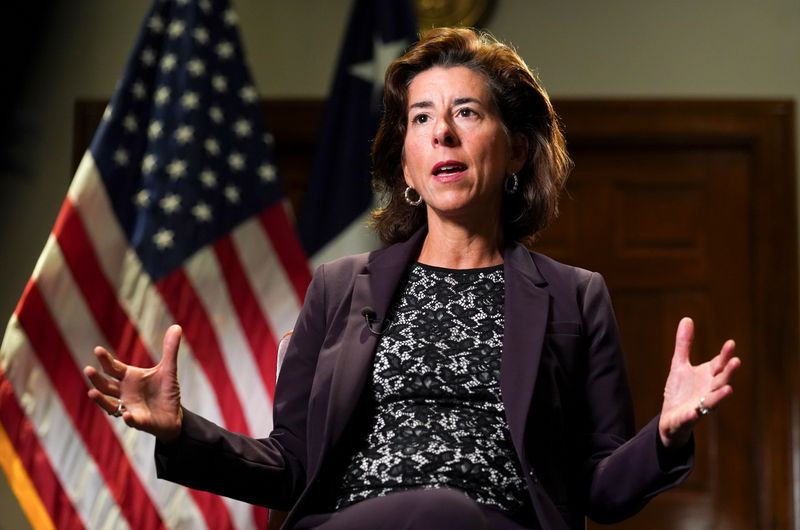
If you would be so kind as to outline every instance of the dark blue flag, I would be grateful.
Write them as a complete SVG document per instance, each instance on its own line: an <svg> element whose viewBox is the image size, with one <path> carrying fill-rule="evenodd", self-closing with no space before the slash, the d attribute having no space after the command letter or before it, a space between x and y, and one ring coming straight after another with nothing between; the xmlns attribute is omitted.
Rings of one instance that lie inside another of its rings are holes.
<svg viewBox="0 0 800 530"><path fill-rule="evenodd" d="M299 229L301 241L308 255L314 255L366 212L372 202L370 149L380 119L384 75L387 65L417 39L417 24L412 0L355 0L343 47L340 53L332 91L329 98L310 176L308 188L299 219Z"/></svg>

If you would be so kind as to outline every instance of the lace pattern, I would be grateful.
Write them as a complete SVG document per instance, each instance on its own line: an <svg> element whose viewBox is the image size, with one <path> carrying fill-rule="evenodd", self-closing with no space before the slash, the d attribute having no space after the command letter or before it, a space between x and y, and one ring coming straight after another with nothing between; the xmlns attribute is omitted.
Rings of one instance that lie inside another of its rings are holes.
<svg viewBox="0 0 800 530"><path fill-rule="evenodd" d="M504 282L502 266L481 269L451 270L416 264L411 269L388 318L390 323L379 342L365 402L367 422L362 436L348 457L335 499L337 509L365 499L411 488L453 487L461 490L476 501L512 511L520 509L529 499L511 442L500 394L499 376L503 337Z"/></svg>

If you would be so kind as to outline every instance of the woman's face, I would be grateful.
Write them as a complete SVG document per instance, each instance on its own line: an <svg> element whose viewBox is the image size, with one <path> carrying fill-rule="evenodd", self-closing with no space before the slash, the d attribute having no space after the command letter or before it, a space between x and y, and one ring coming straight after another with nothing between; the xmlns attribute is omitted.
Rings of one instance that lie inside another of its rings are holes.
<svg viewBox="0 0 800 530"><path fill-rule="evenodd" d="M513 149L504 129L498 112L493 102L484 76L466 67L458 66L449 68L435 67L420 73L412 80L408 90L407 128L402 162L405 181L421 195L428 209L429 223L432 216L464 222L485 222L490 219L499 222L504 180L505 176L520 169L524 161L524 151L520 148Z"/></svg>

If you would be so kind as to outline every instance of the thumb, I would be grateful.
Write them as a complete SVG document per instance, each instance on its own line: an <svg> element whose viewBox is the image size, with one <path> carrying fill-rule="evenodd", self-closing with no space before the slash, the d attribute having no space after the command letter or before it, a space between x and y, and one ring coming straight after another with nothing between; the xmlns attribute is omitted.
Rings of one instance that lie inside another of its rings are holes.
<svg viewBox="0 0 800 530"><path fill-rule="evenodd" d="M164 369L173 373L177 373L177 354L179 349L182 333L182 328L176 324L169 327L164 336L162 347L162 358L160 362Z"/></svg>
<svg viewBox="0 0 800 530"><path fill-rule="evenodd" d="M690 354L694 336L694 325L691 318L683 317L679 323L676 334L675 349L672 361L673 365L680 364L688 364L690 361Z"/></svg>

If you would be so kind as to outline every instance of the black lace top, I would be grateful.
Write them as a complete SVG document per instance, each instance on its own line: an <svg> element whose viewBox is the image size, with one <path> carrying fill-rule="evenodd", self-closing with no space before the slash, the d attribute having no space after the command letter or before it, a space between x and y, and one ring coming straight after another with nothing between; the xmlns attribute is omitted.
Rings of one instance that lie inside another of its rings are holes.
<svg viewBox="0 0 800 530"><path fill-rule="evenodd" d="M529 500L510 438L500 394L499 378L504 324L504 290L502 266L481 269L451 270L416 264L411 269L406 283L401 287L378 346L369 387L366 392L361 430L345 454L343 474L334 495L334 507L341 508L361 500L411 488L453 487L462 490L474 500L513 512L522 508Z"/></svg>

